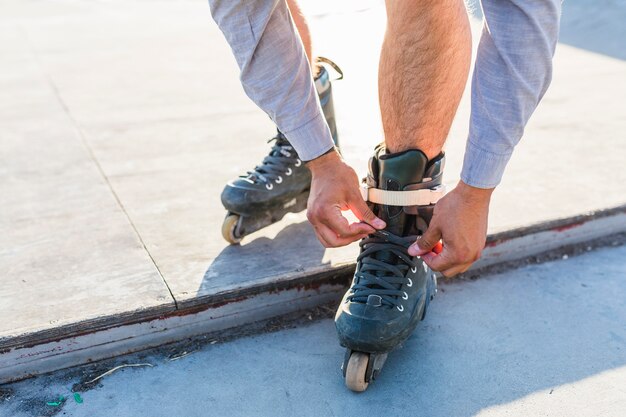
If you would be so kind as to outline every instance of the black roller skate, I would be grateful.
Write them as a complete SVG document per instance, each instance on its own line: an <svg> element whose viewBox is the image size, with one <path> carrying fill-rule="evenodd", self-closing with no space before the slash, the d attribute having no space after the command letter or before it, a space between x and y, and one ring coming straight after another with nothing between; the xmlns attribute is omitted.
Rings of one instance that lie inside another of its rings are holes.
<svg viewBox="0 0 626 417"><path fill-rule="evenodd" d="M436 278L432 270L418 257L409 256L407 250L419 235L424 233L431 218L434 205L444 193L442 182L444 159L443 153L430 162L420 150L410 150L389 155L383 145L379 145L370 161L369 174L365 181L364 194L375 214L386 222L387 227L368 236L360 242L361 250L352 284L342 300L335 317L335 323L341 345L347 348L342 368L346 384L352 391L364 391L380 372L389 352L408 338L419 322L424 318L429 303L436 292Z"/></svg>
<svg viewBox="0 0 626 417"><path fill-rule="evenodd" d="M299 212L305 210L310 188L311 174L285 136L279 130L276 136L267 142L274 142L270 152L259 165L245 175L229 182L221 194L222 203L228 211L222 227L222 236L231 244L238 244L244 236L277 222L290 212ZM320 71L315 79L315 84L323 111L334 141L338 147L338 139L332 95L332 87L328 71L320 64ZM341 79L343 75L340 69L331 61L320 56L318 62L331 65L339 74Z"/></svg>

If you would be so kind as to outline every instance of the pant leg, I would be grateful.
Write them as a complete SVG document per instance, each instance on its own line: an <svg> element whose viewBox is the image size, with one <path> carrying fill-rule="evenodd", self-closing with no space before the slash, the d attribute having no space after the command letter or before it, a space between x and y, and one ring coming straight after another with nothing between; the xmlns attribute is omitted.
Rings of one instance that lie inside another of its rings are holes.
<svg viewBox="0 0 626 417"><path fill-rule="evenodd" d="M467 184L482 188L493 188L499 183L514 148L522 137L526 124L549 86L552 75L552 60L557 42L561 9L561 0L482 0L484 24L472 80L472 108L469 135L461 178Z"/></svg>
<svg viewBox="0 0 626 417"><path fill-rule="evenodd" d="M300 39L296 32L285 0L209 0L212 15L230 45L240 69L240 79L245 92L259 107L265 111L291 142L303 160L310 160L329 150L333 145L331 134L324 118L313 82L310 67Z"/></svg>

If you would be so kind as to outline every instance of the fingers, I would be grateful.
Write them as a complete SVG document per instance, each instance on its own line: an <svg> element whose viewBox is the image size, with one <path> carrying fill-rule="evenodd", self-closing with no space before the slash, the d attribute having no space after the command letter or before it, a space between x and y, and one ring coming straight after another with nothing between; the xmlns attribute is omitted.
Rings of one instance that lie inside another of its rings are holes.
<svg viewBox="0 0 626 417"><path fill-rule="evenodd" d="M442 271L441 274L448 278L449 278L464 272L468 270L471 265L471 263L469 263Z"/></svg>
<svg viewBox="0 0 626 417"><path fill-rule="evenodd" d="M346 218L342 215L341 210L338 206L331 206L322 210L312 210L307 212L307 216L314 227L317 235L321 242L326 247L334 247L345 246L374 232L374 228L366 223L354 223L350 224Z"/></svg>
<svg viewBox="0 0 626 417"><path fill-rule="evenodd" d="M418 237L415 243L409 247L408 252L411 256L421 256L425 255L429 253L436 247L440 240L442 236L440 229L435 224L431 223L431 224L423 235Z"/></svg>
<svg viewBox="0 0 626 417"><path fill-rule="evenodd" d="M350 234L355 235L369 234L374 233L375 229L370 225L366 223L362 222L355 222L357 223L353 223L349 224L350 236ZM345 219L343 216L341 217Z"/></svg>
<svg viewBox="0 0 626 417"><path fill-rule="evenodd" d="M370 209L366 203L361 197L360 194L356 194L349 203L348 205L350 209L355 215L358 219L370 225L376 229L381 230L385 228L386 226L385 222L377 217Z"/></svg>
<svg viewBox="0 0 626 417"><path fill-rule="evenodd" d="M307 216L323 244L328 247L341 246L359 239L377 230L386 227L385 222L375 216L363 200L359 192L359 183L358 178L354 170L344 163L336 152L306 163L311 170L313 176L309 198ZM351 224L342 214L342 210L348 210L349 208L361 222Z"/></svg>
<svg viewBox="0 0 626 417"><path fill-rule="evenodd" d="M364 234L374 233L374 228L366 223L356 223L350 224L347 219L343 215L340 206L331 206L329 209L324 211L319 218L319 220L341 238L355 237Z"/></svg>
<svg viewBox="0 0 626 417"><path fill-rule="evenodd" d="M363 234L349 237L340 237L332 230L328 226L321 224L317 224L319 225L314 226L316 234L318 238L324 247L328 248L344 246L349 244L366 236L368 233Z"/></svg>
<svg viewBox="0 0 626 417"><path fill-rule="evenodd" d="M421 256L422 260L432 269L436 271L441 272L444 276L449 277L464 272L478 259L480 254L471 256L468 256L466 252L455 250L448 245L443 247L442 252L438 254L434 252L427 253Z"/></svg>
<svg viewBox="0 0 626 417"><path fill-rule="evenodd" d="M441 272L451 268L457 264L452 257L449 250L443 250L441 254L436 254L433 252L429 252L421 256L422 260L433 270Z"/></svg>
<svg viewBox="0 0 626 417"><path fill-rule="evenodd" d="M467 270L471 265L471 263L460 263L453 260L449 253L442 252L441 254L436 254L433 252L421 256L422 259L432 270L440 272L444 277L451 277Z"/></svg>

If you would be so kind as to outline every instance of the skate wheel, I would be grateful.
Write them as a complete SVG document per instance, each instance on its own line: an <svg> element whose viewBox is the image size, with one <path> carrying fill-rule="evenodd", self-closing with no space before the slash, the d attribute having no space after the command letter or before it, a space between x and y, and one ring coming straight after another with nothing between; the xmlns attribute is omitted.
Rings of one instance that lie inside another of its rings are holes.
<svg viewBox="0 0 626 417"><path fill-rule="evenodd" d="M225 240L231 244L236 245L234 244L239 244L243 237L236 237L235 232L240 216L236 214L229 213L224 220L222 227L222 235Z"/></svg>
<svg viewBox="0 0 626 417"><path fill-rule="evenodd" d="M346 369L345 380L346 386L351 390L357 392L362 392L366 390L369 384L365 379L369 358L369 354L355 351L351 353Z"/></svg>

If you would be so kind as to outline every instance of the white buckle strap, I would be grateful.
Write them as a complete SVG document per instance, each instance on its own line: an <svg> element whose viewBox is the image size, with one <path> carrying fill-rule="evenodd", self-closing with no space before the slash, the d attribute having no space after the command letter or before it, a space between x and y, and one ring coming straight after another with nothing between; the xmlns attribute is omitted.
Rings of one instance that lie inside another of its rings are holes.
<svg viewBox="0 0 626 417"><path fill-rule="evenodd" d="M442 184L430 189L425 189L402 191L393 191L385 190L369 187L365 184L362 184L361 191L362 196L365 201L369 201L378 204L394 206L425 206L435 204L439 199L445 195L445 186Z"/></svg>

